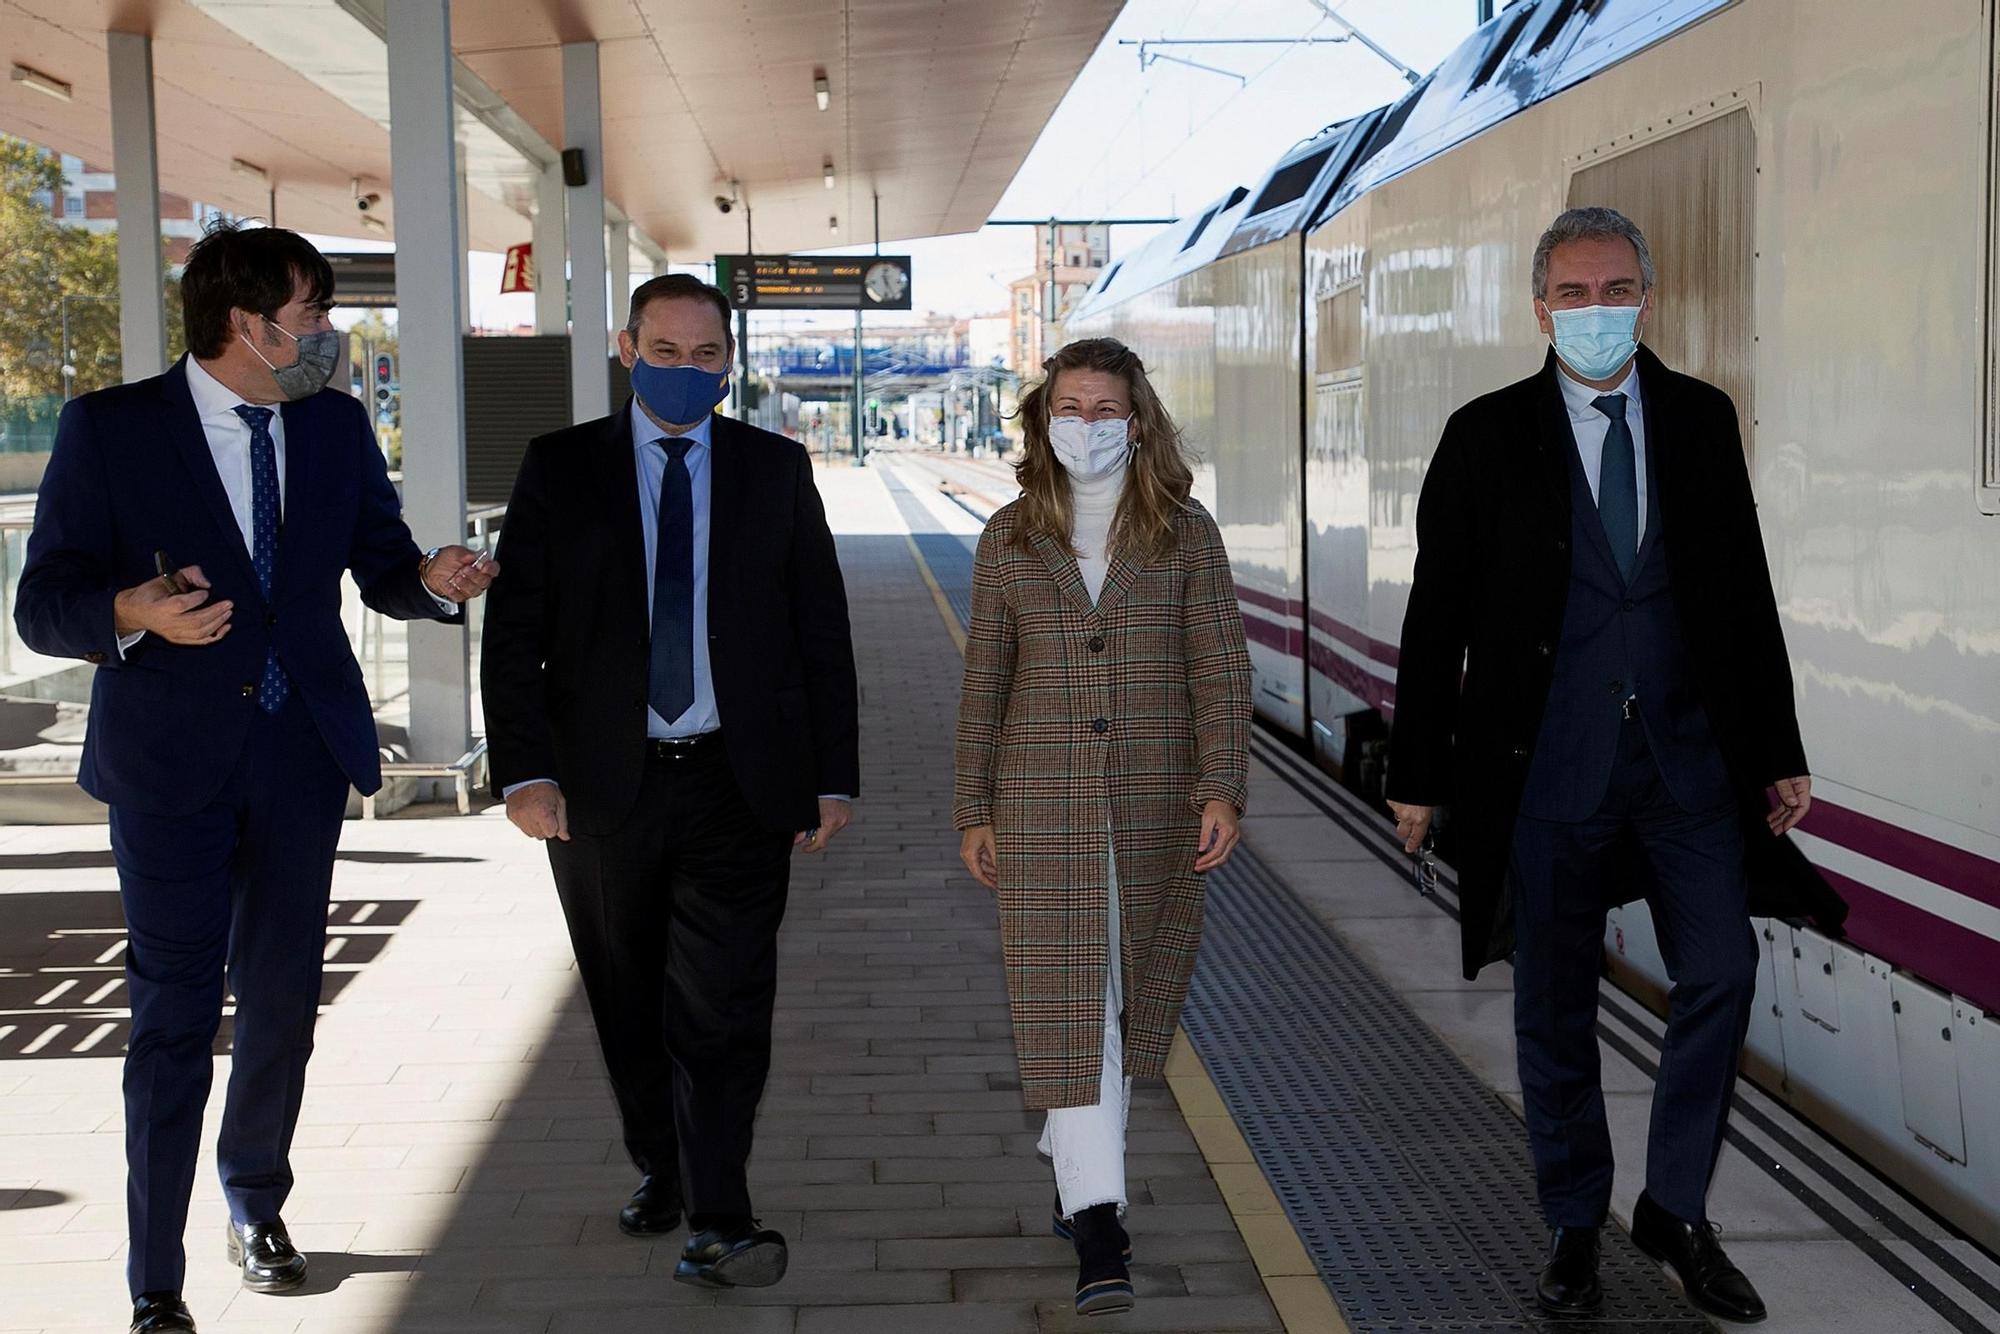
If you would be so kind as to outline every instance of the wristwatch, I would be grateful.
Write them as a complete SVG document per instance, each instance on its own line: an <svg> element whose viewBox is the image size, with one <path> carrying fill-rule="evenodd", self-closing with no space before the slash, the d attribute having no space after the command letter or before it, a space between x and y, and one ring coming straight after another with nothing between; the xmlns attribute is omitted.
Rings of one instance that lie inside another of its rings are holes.
<svg viewBox="0 0 2000 1334"><path fill-rule="evenodd" d="M427 576L428 568L443 548L442 546L434 546L423 555L420 561L419 570L420 578Z"/></svg>

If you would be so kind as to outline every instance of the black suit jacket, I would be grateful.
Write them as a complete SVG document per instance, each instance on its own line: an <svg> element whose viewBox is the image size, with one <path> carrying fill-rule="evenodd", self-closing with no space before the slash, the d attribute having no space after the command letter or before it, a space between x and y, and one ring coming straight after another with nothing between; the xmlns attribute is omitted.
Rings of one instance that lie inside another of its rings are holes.
<svg viewBox="0 0 2000 1334"><path fill-rule="evenodd" d="M1474 400L1451 415L1425 478L1417 515L1418 557L1403 631L1386 790L1391 800L1446 808L1438 848L1459 874L1465 976L1512 952L1512 906L1506 879L1514 824L1549 690L1570 580L1571 492L1567 465L1573 442L1552 351L1538 374ZM1742 807L1753 913L1809 917L1836 932L1846 908L1788 840L1774 839L1762 823L1770 783L1809 772L1795 714L1792 682L1733 403L1721 389L1671 370L1643 346L1638 353L1649 463L1656 481L1674 604L1695 682ZM1622 878L1628 899L1650 893L1650 872L1632 847Z"/></svg>
<svg viewBox="0 0 2000 1334"><path fill-rule="evenodd" d="M509 505L497 552L505 573L489 593L482 649L482 682L493 790L534 778L554 778L563 789L573 829L608 834L625 822L637 798L645 760L650 633L640 504L658 501L638 495L629 404L615 415L536 438L528 447ZM858 694L843 580L806 450L795 442L719 415L712 421L708 628L713 683L732 771L759 820L772 831L814 828L819 793L859 794Z"/></svg>

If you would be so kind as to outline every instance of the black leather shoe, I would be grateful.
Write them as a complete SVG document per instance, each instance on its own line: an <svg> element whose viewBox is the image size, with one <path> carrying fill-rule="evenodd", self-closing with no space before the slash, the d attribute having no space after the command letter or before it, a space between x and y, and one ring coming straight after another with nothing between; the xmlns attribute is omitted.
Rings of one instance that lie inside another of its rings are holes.
<svg viewBox="0 0 2000 1334"><path fill-rule="evenodd" d="M1634 1211L1631 1233L1633 1243L1650 1257L1671 1267L1679 1277L1689 1299L1702 1310L1728 1320L1744 1323L1760 1322L1767 1317L1766 1306L1746 1276L1729 1261L1719 1243L1715 1226L1707 1221L1689 1222L1670 1214L1642 1192Z"/></svg>
<svg viewBox="0 0 2000 1334"><path fill-rule="evenodd" d="M128 1334L194 1334L196 1326L179 1293L171 1290L141 1294L134 1301L132 1322Z"/></svg>
<svg viewBox="0 0 2000 1334"><path fill-rule="evenodd" d="M676 1281L703 1288L762 1287L774 1285L784 1277L788 1266L788 1250L784 1237L774 1230L761 1228L755 1219L745 1219L692 1233L686 1242L674 1275Z"/></svg>
<svg viewBox="0 0 2000 1334"><path fill-rule="evenodd" d="M620 1211L618 1223L621 1231L630 1236L649 1236L667 1233L679 1228L682 1212L682 1203L677 1183L647 1173L629 1201Z"/></svg>
<svg viewBox="0 0 2000 1334"><path fill-rule="evenodd" d="M282 1221L238 1224L232 1220L228 1226L227 1260L241 1268L243 1286L249 1291L267 1294L288 1291L305 1283L307 1266L306 1258L295 1249Z"/></svg>
<svg viewBox="0 0 2000 1334"><path fill-rule="evenodd" d="M1537 1300L1545 1311L1558 1315L1587 1314L1601 1310L1603 1295L1599 1275L1599 1232L1598 1228L1558 1227L1552 1230L1550 1258L1539 1274L1536 1285Z"/></svg>
<svg viewBox="0 0 2000 1334"><path fill-rule="evenodd" d="M1077 1212L1068 1219L1079 1261L1074 1310L1081 1315L1091 1316L1130 1311L1135 1303L1132 1283L1124 1255L1129 1252L1129 1239L1118 1219L1116 1203L1102 1203Z"/></svg>

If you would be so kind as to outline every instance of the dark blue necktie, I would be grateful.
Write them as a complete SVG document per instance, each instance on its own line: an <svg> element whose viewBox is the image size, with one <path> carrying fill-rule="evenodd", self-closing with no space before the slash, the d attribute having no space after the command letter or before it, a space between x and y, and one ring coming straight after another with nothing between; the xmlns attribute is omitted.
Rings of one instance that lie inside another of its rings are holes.
<svg viewBox="0 0 2000 1334"><path fill-rule="evenodd" d="M1620 392L1594 398L1593 406L1610 420L1602 450L1598 494L1598 507L1603 528L1622 577L1629 583L1636 566L1638 542L1638 511L1634 441L1626 417L1629 400Z"/></svg>
<svg viewBox="0 0 2000 1334"><path fill-rule="evenodd" d="M654 589L651 630L649 704L664 722L672 724L695 702L693 655L694 605L694 530L691 482L685 458L693 442L685 437L669 437L659 441L666 451L667 459L658 500Z"/></svg>
<svg viewBox="0 0 2000 1334"><path fill-rule="evenodd" d="M268 426L274 413L268 408L240 404L233 410L250 427L252 540L251 555L260 591L267 604L271 598L275 568L275 547L282 512L274 442ZM273 648L267 651L267 658L257 696L260 707L267 713L274 713L285 703L289 692L289 682L278 662Z"/></svg>

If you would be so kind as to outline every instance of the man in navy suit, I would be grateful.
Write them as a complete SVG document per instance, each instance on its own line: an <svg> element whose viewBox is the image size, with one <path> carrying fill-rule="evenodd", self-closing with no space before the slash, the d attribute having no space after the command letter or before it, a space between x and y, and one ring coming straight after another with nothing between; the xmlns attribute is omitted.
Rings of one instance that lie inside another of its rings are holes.
<svg viewBox="0 0 2000 1334"><path fill-rule="evenodd" d="M236 1001L231 1071L217 1154L230 1215L228 1254L253 1292L297 1288L306 1271L279 1215L293 1180L288 1158L313 1039L333 861L349 785L368 795L381 787L374 717L340 614L342 575L351 570L367 606L396 619L460 620L460 604L484 591L498 567L453 544L422 554L410 536L364 407L326 384L340 367L328 262L289 230L214 230L191 251L182 282L189 355L164 375L83 396L66 406L40 497L15 611L23 641L39 653L97 663L79 784L106 804L128 931L127 976L133 1020L124 1076L133 1334L195 1329L180 1295L185 1264L182 1242L226 984Z"/></svg>

